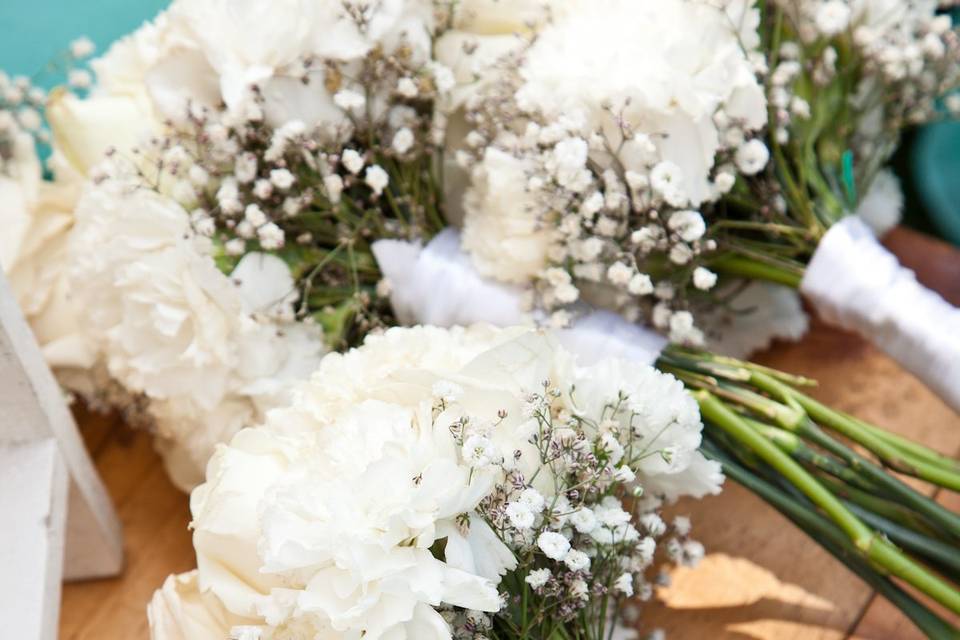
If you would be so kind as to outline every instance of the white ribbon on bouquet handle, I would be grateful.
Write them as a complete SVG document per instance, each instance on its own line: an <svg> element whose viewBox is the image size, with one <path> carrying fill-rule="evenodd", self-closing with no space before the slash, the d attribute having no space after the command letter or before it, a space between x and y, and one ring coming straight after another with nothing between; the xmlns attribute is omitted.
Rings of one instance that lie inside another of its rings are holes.
<svg viewBox="0 0 960 640"><path fill-rule="evenodd" d="M505 326L530 324L534 318L523 310L523 289L497 282L480 275L460 246L460 237L457 229L447 228L424 247L410 242L395 240L381 240L374 243L373 252L383 273L391 286L391 301L400 320L405 323L416 323L445 327L483 323ZM616 357L650 365L654 363L668 342L657 333L629 322L618 315L607 311L593 310L574 321L570 328L558 332L561 343L577 355L583 364L591 364L605 357Z"/></svg>
<svg viewBox="0 0 960 640"><path fill-rule="evenodd" d="M960 310L929 289L918 283L912 271L900 265L896 257L880 244L869 227L858 216L849 216L833 226L825 235L806 270L800 289L826 321L840 327L858 332L891 356L920 379L956 411L960 413Z"/></svg>

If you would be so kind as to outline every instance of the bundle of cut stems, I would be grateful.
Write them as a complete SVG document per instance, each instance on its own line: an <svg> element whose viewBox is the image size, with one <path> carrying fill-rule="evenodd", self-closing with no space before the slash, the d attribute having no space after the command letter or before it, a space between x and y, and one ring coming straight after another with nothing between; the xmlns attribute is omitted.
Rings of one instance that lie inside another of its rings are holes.
<svg viewBox="0 0 960 640"><path fill-rule="evenodd" d="M721 462L728 476L748 488L798 525L801 529L906 614L924 633L933 638L960 638L960 631L913 597L897 583L906 584L960 616L960 516L897 477L908 476L951 491L960 491L960 462L921 445L823 405L801 390L814 382L751 363L671 345L657 362L657 367L676 376L687 385L699 403L706 427L703 453Z"/></svg>

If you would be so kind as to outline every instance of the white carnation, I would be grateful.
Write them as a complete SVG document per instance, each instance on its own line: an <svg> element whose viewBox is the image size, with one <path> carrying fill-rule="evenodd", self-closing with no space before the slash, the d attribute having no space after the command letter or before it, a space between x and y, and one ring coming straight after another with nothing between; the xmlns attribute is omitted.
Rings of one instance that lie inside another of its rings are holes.
<svg viewBox="0 0 960 640"><path fill-rule="evenodd" d="M86 310L79 324L101 353L111 376L130 392L148 397L163 446L178 484L187 488L195 482L214 446L244 426L255 424L265 410L286 399L285 382L304 376L317 364L324 348L317 329L290 325L281 319L293 317L290 295L295 289L288 267L277 257L248 253L229 277L216 268L207 239L193 234L189 216L176 202L154 192L110 181L89 190L77 205L75 230L70 240L72 295Z"/></svg>
<svg viewBox="0 0 960 640"><path fill-rule="evenodd" d="M261 116L274 128L296 118L335 137L350 132L350 120L336 102L357 108L357 94L349 96L327 91L321 70L306 74L307 83L302 82L304 59L334 59L350 73L357 70L361 59L376 47L392 53L402 46L414 66L429 60L434 19L433 3L426 0L381 2L363 9L360 25L339 0L279 0L265 4L240 0L175 0L167 11L111 47L104 57L93 61L98 83L89 99L69 101L66 105L120 148L127 148L168 119L183 120L188 106L215 108L222 103L232 115L242 118ZM70 134L69 149L89 169L93 155L102 157L103 144L85 145L86 132ZM263 114L250 89L257 84L263 97Z"/></svg>
<svg viewBox="0 0 960 640"><path fill-rule="evenodd" d="M539 451L530 441L538 426L524 415L532 391L548 378L562 390L576 389L576 400L564 391L555 398L557 411L598 421L618 397L630 407L614 415L617 431L632 430L640 440L670 451L670 456L646 455L634 465L648 495L670 499L718 490L718 467L699 456L700 421L696 403L677 380L649 368L614 359L581 368L550 333L479 326L467 329L395 328L368 339L362 348L327 356L310 382L298 385L292 405L270 412L263 428L242 430L229 445L219 449L208 468L207 482L191 496L199 584L228 615L249 618L247 624L270 631L306 627L309 637L385 637L448 638L451 631L436 609L444 604L493 613L502 605L496 584L518 561L477 512L482 500L508 479L499 465L475 466L473 451L489 462L488 450L517 451L514 470L534 481L509 503L507 519L526 529L536 512L548 504L563 512L577 511L556 490L556 479L541 466ZM590 538L604 544L626 541L644 543L615 498L598 503ZM577 571L589 570L591 559L557 531L542 531L532 543L548 557ZM458 387L441 412L436 412L438 391L452 379ZM539 589L551 578L548 570L528 573L528 584ZM590 516L580 515L575 522L587 531ZM443 561L430 550L443 544Z"/></svg>
<svg viewBox="0 0 960 640"><path fill-rule="evenodd" d="M168 576L161 588L157 590L147 607L147 614L151 635L154 640L180 640L196 638L228 638L232 627L249 621L236 616L232 616L212 594L202 592L197 583L197 571L192 571L184 574Z"/></svg>
<svg viewBox="0 0 960 640"><path fill-rule="evenodd" d="M725 11L705 2L662 0L654 3L625 0L596 0L567 13L543 30L527 53L520 72L524 81L516 97L521 106L542 113L548 122L564 117L582 119L584 131L601 130L614 150L624 142L622 123L635 132L649 135L636 144L630 140L620 155L626 169L645 174L651 157L650 142L656 147L654 154L679 166L683 179L677 189L696 206L711 197L709 176L720 147L720 133L711 116L721 108L751 131L760 129L766 123L766 101L744 47L757 47L758 12L744 1L731 2ZM610 118L610 109L619 117Z"/></svg>

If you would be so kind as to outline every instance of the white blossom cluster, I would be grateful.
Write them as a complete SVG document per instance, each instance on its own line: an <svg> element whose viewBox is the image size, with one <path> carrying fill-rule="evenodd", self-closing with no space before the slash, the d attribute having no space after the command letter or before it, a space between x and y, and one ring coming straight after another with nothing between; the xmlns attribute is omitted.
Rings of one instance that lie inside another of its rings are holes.
<svg viewBox="0 0 960 640"><path fill-rule="evenodd" d="M179 0L167 12L117 44L95 64L99 81L87 101L63 100L54 109L66 123L61 146L98 180L123 165L135 167L143 184L170 197L189 212L193 232L214 242L220 268L228 274L249 251L278 255L292 266L300 296L296 316L335 324L327 336L334 346L354 343L356 336L383 325L387 304L375 293L375 267L365 243L381 235L419 239L440 226L439 189L432 158L443 137L443 122L434 106L454 84L450 70L431 59L431 38L447 4L430 0L312 3L309 9L294 1L286 17L278 6L263 14L258 6L235 1ZM235 47L230 34L200 29L205 20L226 24L252 39ZM110 126L103 117L113 113L123 126ZM104 154L112 158L107 165L99 164Z"/></svg>
<svg viewBox="0 0 960 640"><path fill-rule="evenodd" d="M356 257L372 231L397 234L420 227L428 212L432 141L442 138L442 122L435 122L433 103L453 84L448 69L431 61L431 40L441 3L420 0L248 3L235 0L178 0L164 13L112 47L104 57L92 62L98 80L85 97L57 93L48 106L57 152L76 174L93 179L69 220L69 296L85 312L77 324L93 346L95 379L89 398L116 399L153 427L173 481L187 490L196 484L215 445L262 420L266 411L287 401L289 384L310 374L327 348L323 340L359 323L323 295L325 290L350 290L347 311L367 309L378 277L372 257Z"/></svg>
<svg viewBox="0 0 960 640"><path fill-rule="evenodd" d="M6 172L11 146L15 144L15 139L24 133L31 135L37 142L46 143L50 142L50 134L44 121L44 109L48 96L43 88L34 84L30 77L21 75L11 76L0 69L0 173ZM83 67L83 62L94 53L95 46L87 37L81 37L72 42L67 53L65 71L68 77L68 83L71 88L81 90L89 88L92 81L92 74Z"/></svg>
<svg viewBox="0 0 960 640"><path fill-rule="evenodd" d="M290 232L290 220L306 209L336 210L343 199L362 211L369 200L383 197L398 166L418 157L443 136L442 122L434 122L434 102L453 86L452 72L431 59L431 36L446 4L429 0L293 2L268 7L228 0L177 0L165 13L113 46L105 57L94 62L99 81L88 101L63 107L87 131L97 126L90 112L115 113L140 132L113 135L112 144L85 145L142 157L136 161L150 175L157 164L170 183L165 188L192 212L196 232L209 237L227 230L233 242L222 239L228 254L241 255L253 248L273 251L292 243L310 244L312 230ZM398 206L411 208L411 197L403 198L405 184L396 186Z"/></svg>
<svg viewBox="0 0 960 640"><path fill-rule="evenodd" d="M851 94L850 100L859 124L855 149L860 157L867 158L880 154L885 160L898 131L907 125L922 123L936 117L935 100L956 87L960 78L960 42L949 15L937 13L942 3L935 0L807 0L800 2L779 2L791 27L785 34L776 57L778 63L771 75L771 103L777 110L777 137L782 144L789 139L789 124L793 117L810 118L810 104L795 92L799 78L822 88L835 83ZM860 69L855 86L849 87L841 72L854 66ZM960 110L960 100L949 98L946 105L955 111Z"/></svg>
<svg viewBox="0 0 960 640"><path fill-rule="evenodd" d="M556 311L555 322L564 325L571 305L582 300L613 306L632 320L646 319L680 342L701 344L704 336L692 319L695 302L716 285L717 276L700 263L717 245L708 235L705 212L733 188L739 175L755 175L765 169L770 153L760 137L767 118L766 101L758 75L765 67L757 51L759 14L748 2L669 1L654 3L602 0L571 10L544 27L527 46L488 68L480 89L466 101L466 117L472 128L458 159L472 170L472 183L465 196L464 245L483 274L518 284L536 283L537 305Z"/></svg>
<svg viewBox="0 0 960 640"><path fill-rule="evenodd" d="M50 136L43 128L42 108L46 100L46 93L42 88L33 86L29 78L23 76L11 77L0 70L0 171L6 173L8 169L7 164L11 159L13 148L21 134L28 133L38 137L44 141Z"/></svg>
<svg viewBox="0 0 960 640"><path fill-rule="evenodd" d="M479 638L494 625L521 621L517 610L523 590L530 589L530 619L553 597L565 613L585 607L601 617L600 600L618 603L635 592L645 596L650 584L640 578L660 540L677 561L694 562L703 550L688 538L689 522L681 517L669 525L656 513L660 500L716 492L722 479L718 467L698 454L701 425L696 405L676 380L648 368L613 360L582 368L546 333L478 326L467 329L392 329L350 352L327 356L310 382L299 385L292 406L269 413L264 427L243 431L213 456L205 484L195 490L191 502L198 571L169 580L149 606L153 640L171 640L192 629L196 638L395 638L413 640Z"/></svg>
<svg viewBox="0 0 960 640"><path fill-rule="evenodd" d="M679 516L670 527L658 513L664 495L637 477L653 475L651 465L672 465L678 450L659 435L672 429L678 436L683 424L694 425L698 420L695 409L686 404L685 394L670 377L647 370L643 380L630 391L642 390L636 397L623 390L598 396L585 395L579 380L575 388L563 389L548 381L527 397L523 412L532 421L529 442L536 450L501 451L488 437L470 432L470 421L456 425L452 433L478 467L497 465L503 469L503 479L479 505L478 512L520 560L517 571L538 600L531 610L530 629L557 619L569 623L585 611L588 627L598 623L607 604L615 608L636 594L642 602L652 597L653 585L644 577L662 540L666 540L667 555L678 564L695 565L703 555L702 545L688 538L690 521ZM455 637L480 638L484 629L466 612L455 618ZM650 413L646 399L657 386L663 390L656 396L676 405L674 415ZM521 594L507 592L506 597L522 607ZM609 370L599 374L604 384L612 377ZM532 468L525 455L540 459ZM598 386L585 393L603 393ZM677 497L671 488L666 497ZM695 493L708 491L706 485Z"/></svg>
<svg viewBox="0 0 960 640"><path fill-rule="evenodd" d="M143 411L156 430L158 444L174 482L187 491L196 484L215 446L246 426L258 423L266 410L286 401L289 383L307 376L316 366L325 350L320 328L307 322L294 322L293 304L297 296L289 266L275 256L250 251L228 275L217 268L213 243L192 231L189 214L175 199L141 186L136 180L113 177L87 189L78 202L69 242L70 264L67 271L71 298L83 312L77 321L111 379L132 396L141 398Z"/></svg>
<svg viewBox="0 0 960 640"><path fill-rule="evenodd" d="M400 207L420 227L427 208L412 196L416 187L428 181L430 141L443 137L435 129L433 104L438 98L439 88L448 86L437 68L409 69L403 59L377 51L362 59L363 86L356 87L346 81L345 71L332 62L307 62L306 69L318 64L325 68L324 86L344 85L333 94L335 117L312 126L295 119L273 128L263 120L264 94L257 89L244 119L193 103L188 115L165 137L153 140L148 152L173 182L171 189L182 204L190 209L195 231L222 242L227 255L240 256L251 250L278 251L288 244L312 246L319 235L322 243L336 242L338 232L349 233L354 229L339 230L334 223L352 211L379 211L390 197L392 206ZM311 82L309 75L303 75L303 83ZM366 95L374 102L368 108Z"/></svg>

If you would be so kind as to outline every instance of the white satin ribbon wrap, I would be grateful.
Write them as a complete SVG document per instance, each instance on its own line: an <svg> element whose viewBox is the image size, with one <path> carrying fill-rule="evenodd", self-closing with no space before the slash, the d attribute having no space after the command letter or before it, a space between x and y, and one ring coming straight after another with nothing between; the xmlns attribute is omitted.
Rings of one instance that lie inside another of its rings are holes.
<svg viewBox="0 0 960 640"><path fill-rule="evenodd" d="M937 294L918 283L913 272L901 266L896 257L880 245L870 228L856 216L850 216L833 226L824 237L807 268L800 289L827 322L859 333L890 355L929 386L956 411L960 412L960 311Z"/></svg>
<svg viewBox="0 0 960 640"><path fill-rule="evenodd" d="M379 265L391 288L391 301L400 320L405 323L416 323L445 327L483 323L505 326L532 324L535 318L524 310L522 289L485 278L476 271L469 257L461 249L458 230L447 228L424 247L405 241L381 240L374 243L373 251ZM616 357L650 365L654 363L668 342L658 334L628 322L618 315L607 311L593 310L578 318L569 329L558 332L561 343L577 355L582 364L589 365L605 357Z"/></svg>

